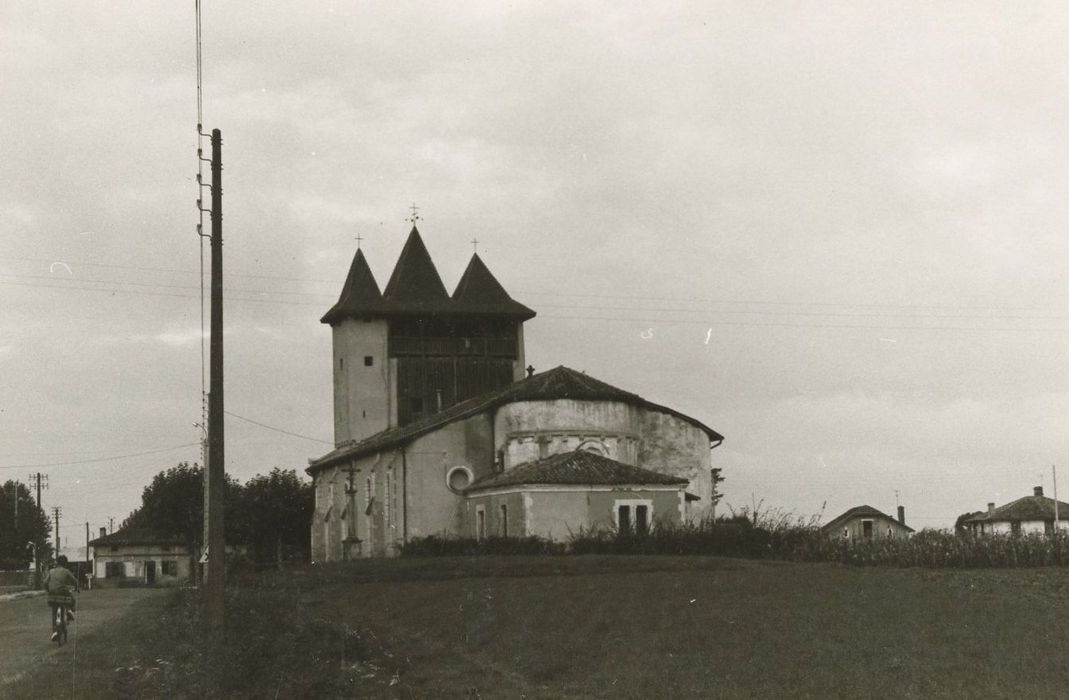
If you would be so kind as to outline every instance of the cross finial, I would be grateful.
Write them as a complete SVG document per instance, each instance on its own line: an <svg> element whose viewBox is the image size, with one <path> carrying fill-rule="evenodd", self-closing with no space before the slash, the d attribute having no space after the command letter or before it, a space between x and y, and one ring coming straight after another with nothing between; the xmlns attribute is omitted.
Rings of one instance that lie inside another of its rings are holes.
<svg viewBox="0 0 1069 700"><path fill-rule="evenodd" d="M364 240L361 234L359 232L355 237L356 242L357 240L358 246L358 250L360 249L362 240Z"/></svg>
<svg viewBox="0 0 1069 700"><path fill-rule="evenodd" d="M477 252L478 239L477 238L473 238L471 242L473 244L474 252L478 253Z"/></svg>
<svg viewBox="0 0 1069 700"><path fill-rule="evenodd" d="M405 220L411 222L414 227L418 221L423 219L418 214L418 207L414 202L410 207L412 214Z"/></svg>

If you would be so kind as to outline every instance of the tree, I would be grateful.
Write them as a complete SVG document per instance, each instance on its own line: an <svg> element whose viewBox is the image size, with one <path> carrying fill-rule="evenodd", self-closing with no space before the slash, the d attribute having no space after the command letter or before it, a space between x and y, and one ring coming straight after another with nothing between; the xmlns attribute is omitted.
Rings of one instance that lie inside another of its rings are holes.
<svg viewBox="0 0 1069 700"><path fill-rule="evenodd" d="M142 528L166 534L178 534L184 536L188 544L201 543L203 536L203 469L198 465L183 462L156 475L150 485L142 491L142 504L123 521L122 528ZM241 485L228 475L224 491L224 521L227 543L241 542L242 529L235 516L240 511Z"/></svg>
<svg viewBox="0 0 1069 700"><path fill-rule="evenodd" d="M24 484L9 480L0 489L0 570L23 570L28 568L33 561L34 549L29 543L37 545L42 562L48 560L52 552L50 537L52 523L40 507L35 503L28 487Z"/></svg>
<svg viewBox="0 0 1069 700"><path fill-rule="evenodd" d="M712 489L711 502L714 507L719 503L723 495L720 491L719 484L725 481L725 477L722 476L722 468L711 468Z"/></svg>
<svg viewBox="0 0 1069 700"><path fill-rule="evenodd" d="M275 468L267 475L258 475L248 481L244 487L243 502L246 540L251 547L254 558L258 561L275 561L279 566L284 558L295 555L307 560L310 552L310 539L309 528L314 506L313 488L311 483L301 480L295 471Z"/></svg>

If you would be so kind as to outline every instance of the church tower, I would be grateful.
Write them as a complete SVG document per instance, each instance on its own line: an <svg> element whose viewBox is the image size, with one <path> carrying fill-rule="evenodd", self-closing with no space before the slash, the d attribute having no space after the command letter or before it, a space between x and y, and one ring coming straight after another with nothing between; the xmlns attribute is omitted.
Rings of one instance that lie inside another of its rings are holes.
<svg viewBox="0 0 1069 700"><path fill-rule="evenodd" d="M333 328L335 445L360 440L392 427L402 426L435 413L464 400L510 384L524 377L523 322L535 316L535 312L511 298L476 253L471 259L452 296L448 294L419 233L414 225L384 291L380 290L362 252L358 249L338 301L321 320Z"/></svg>

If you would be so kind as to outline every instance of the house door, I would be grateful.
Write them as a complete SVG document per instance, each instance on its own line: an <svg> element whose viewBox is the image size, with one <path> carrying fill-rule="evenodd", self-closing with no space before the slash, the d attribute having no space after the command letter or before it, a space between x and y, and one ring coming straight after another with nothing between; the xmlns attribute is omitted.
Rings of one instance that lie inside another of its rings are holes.
<svg viewBox="0 0 1069 700"><path fill-rule="evenodd" d="M156 580L156 562L152 560L146 562L146 582L149 584L154 584Z"/></svg>
<svg viewBox="0 0 1069 700"><path fill-rule="evenodd" d="M862 520L862 535L864 539L872 539L873 535L873 520Z"/></svg>

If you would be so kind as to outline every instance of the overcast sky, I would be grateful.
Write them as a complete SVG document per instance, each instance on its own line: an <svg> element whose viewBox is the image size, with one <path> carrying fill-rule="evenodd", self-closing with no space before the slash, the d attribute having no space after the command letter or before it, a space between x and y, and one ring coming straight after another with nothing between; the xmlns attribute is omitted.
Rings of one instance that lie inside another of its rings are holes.
<svg viewBox="0 0 1069 700"><path fill-rule="evenodd" d="M317 321L337 298L360 234L373 272L383 287L409 230L409 205L418 204L421 233L450 291L479 240L478 252L513 297L539 312L526 326L527 358L539 371L563 364L691 415L726 435L712 462L725 471L725 502L830 518L861 503L893 513L897 497L913 527L947 527L961 513L1028 495L1060 465L1069 501L1069 236L1069 12L1059 3L506 3L204 2L203 113L205 127L224 133L227 409L236 415L317 440L295 437L228 416L227 470L242 481L277 466L301 469L332 440L330 328ZM74 538L131 512L152 475L182 460L199 461L201 370L195 58L194 3L8 1L0 5L0 151L6 174L0 181L0 480L48 473L44 507L62 506L63 535Z"/></svg>

